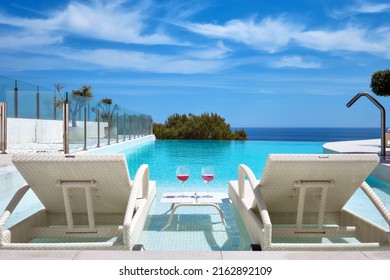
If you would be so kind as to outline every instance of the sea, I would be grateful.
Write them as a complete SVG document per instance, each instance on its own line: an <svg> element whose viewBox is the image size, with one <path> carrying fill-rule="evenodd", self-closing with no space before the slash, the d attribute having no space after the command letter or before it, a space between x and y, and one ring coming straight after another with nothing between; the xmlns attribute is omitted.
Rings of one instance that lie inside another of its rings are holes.
<svg viewBox="0 0 390 280"><path fill-rule="evenodd" d="M243 128L246 132L249 140L260 141L287 141L320 142L347 141L354 140L379 139L381 136L381 132L380 128L312 128L269 128L247 127L243 127L239 128L232 128L232 130Z"/></svg>

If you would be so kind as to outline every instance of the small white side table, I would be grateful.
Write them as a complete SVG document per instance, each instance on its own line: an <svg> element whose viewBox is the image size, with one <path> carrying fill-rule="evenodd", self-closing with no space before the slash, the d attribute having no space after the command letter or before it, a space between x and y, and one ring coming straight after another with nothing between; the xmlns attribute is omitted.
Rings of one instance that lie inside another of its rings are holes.
<svg viewBox="0 0 390 280"><path fill-rule="evenodd" d="M171 223L176 209L182 206L209 206L213 207L217 209L221 218L223 224L226 226L226 222L222 212L218 204L225 203L232 203L227 193L221 192L167 192L163 194L160 203L167 203L171 204L170 212L171 211L167 224L168 227Z"/></svg>

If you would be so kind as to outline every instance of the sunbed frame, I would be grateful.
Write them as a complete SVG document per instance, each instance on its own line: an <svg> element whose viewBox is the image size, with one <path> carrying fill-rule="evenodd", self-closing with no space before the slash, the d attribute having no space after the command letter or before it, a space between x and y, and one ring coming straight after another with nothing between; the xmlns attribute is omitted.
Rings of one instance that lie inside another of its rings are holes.
<svg viewBox="0 0 390 280"><path fill-rule="evenodd" d="M378 155L368 154L331 154L289 155L275 154L268 157L261 179L257 179L250 168L244 164L238 166L238 181L229 181L229 194L239 213L254 243L260 245L262 250L388 250L390 246L390 236L389 227L385 229L348 210L344 206L358 188L361 188L381 214L389 226L390 224L390 214L378 197L365 180L378 163Z"/></svg>
<svg viewBox="0 0 390 280"><path fill-rule="evenodd" d="M92 155L88 154L78 155L42 155L20 154L13 157L13 161L16 167L28 184L17 191L0 218L0 249L115 249L132 250L137 243L144 226L148 212L155 196L156 190L155 182L149 180L149 167L144 163L138 170L133 181L131 182L125 155L117 154ZM43 204L43 208L20 222L6 229L6 223L21 200L30 188Z"/></svg>

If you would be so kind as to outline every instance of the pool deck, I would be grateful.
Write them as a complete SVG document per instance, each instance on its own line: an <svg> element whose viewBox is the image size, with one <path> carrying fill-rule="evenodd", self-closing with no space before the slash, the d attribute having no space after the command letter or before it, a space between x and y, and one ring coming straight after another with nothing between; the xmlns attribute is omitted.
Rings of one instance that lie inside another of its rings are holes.
<svg viewBox="0 0 390 280"><path fill-rule="evenodd" d="M390 251L282 251L278 252L232 251L150 251L91 251L57 250L0 250L0 260L213 260L217 261L222 260L390 260ZM323 145L324 153L379 153L380 149L380 143L379 139L373 139L371 140L348 141L327 143ZM390 160L389 163L381 163L376 172L380 178L390 180ZM8 154L0 154L0 168L12 165L12 155ZM390 146L387 150L390 156Z"/></svg>
<svg viewBox="0 0 390 280"><path fill-rule="evenodd" d="M169 251L79 251L52 250L48 251L38 250L29 251L23 250L0 250L0 260L213 260L217 261L226 260L390 260L390 251L337 251L333 252L329 251L282 251L278 252L274 251L263 252L255 251Z"/></svg>
<svg viewBox="0 0 390 280"><path fill-rule="evenodd" d="M331 142L323 144L323 149L324 153L368 153L380 154L381 147L380 144L380 139L371 139L367 140L361 140L347 141ZM382 159L380 164L377 167L371 174L372 175L380 179L385 181L390 182L390 145L386 149L387 156L385 160Z"/></svg>
<svg viewBox="0 0 390 280"><path fill-rule="evenodd" d="M380 154L380 139L371 139L367 140L361 140L345 141L341 141L325 143L323 146L324 150L331 151L339 153L375 153ZM386 149L387 155L389 155L389 160L390 158L390 147L389 145ZM390 165L390 160L389 163Z"/></svg>

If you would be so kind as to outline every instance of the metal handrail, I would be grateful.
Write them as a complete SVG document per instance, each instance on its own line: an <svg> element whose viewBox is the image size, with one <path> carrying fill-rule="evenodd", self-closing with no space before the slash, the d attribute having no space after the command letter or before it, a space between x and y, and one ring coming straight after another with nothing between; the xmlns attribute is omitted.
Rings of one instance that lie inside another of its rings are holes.
<svg viewBox="0 0 390 280"><path fill-rule="evenodd" d="M381 113L381 156L382 160L386 160L386 146L385 139L386 119L386 115L385 108L374 98L368 93L366 92L360 92L351 99L346 105L348 108L352 106L359 98L363 96L367 97L370 101L380 109Z"/></svg>

